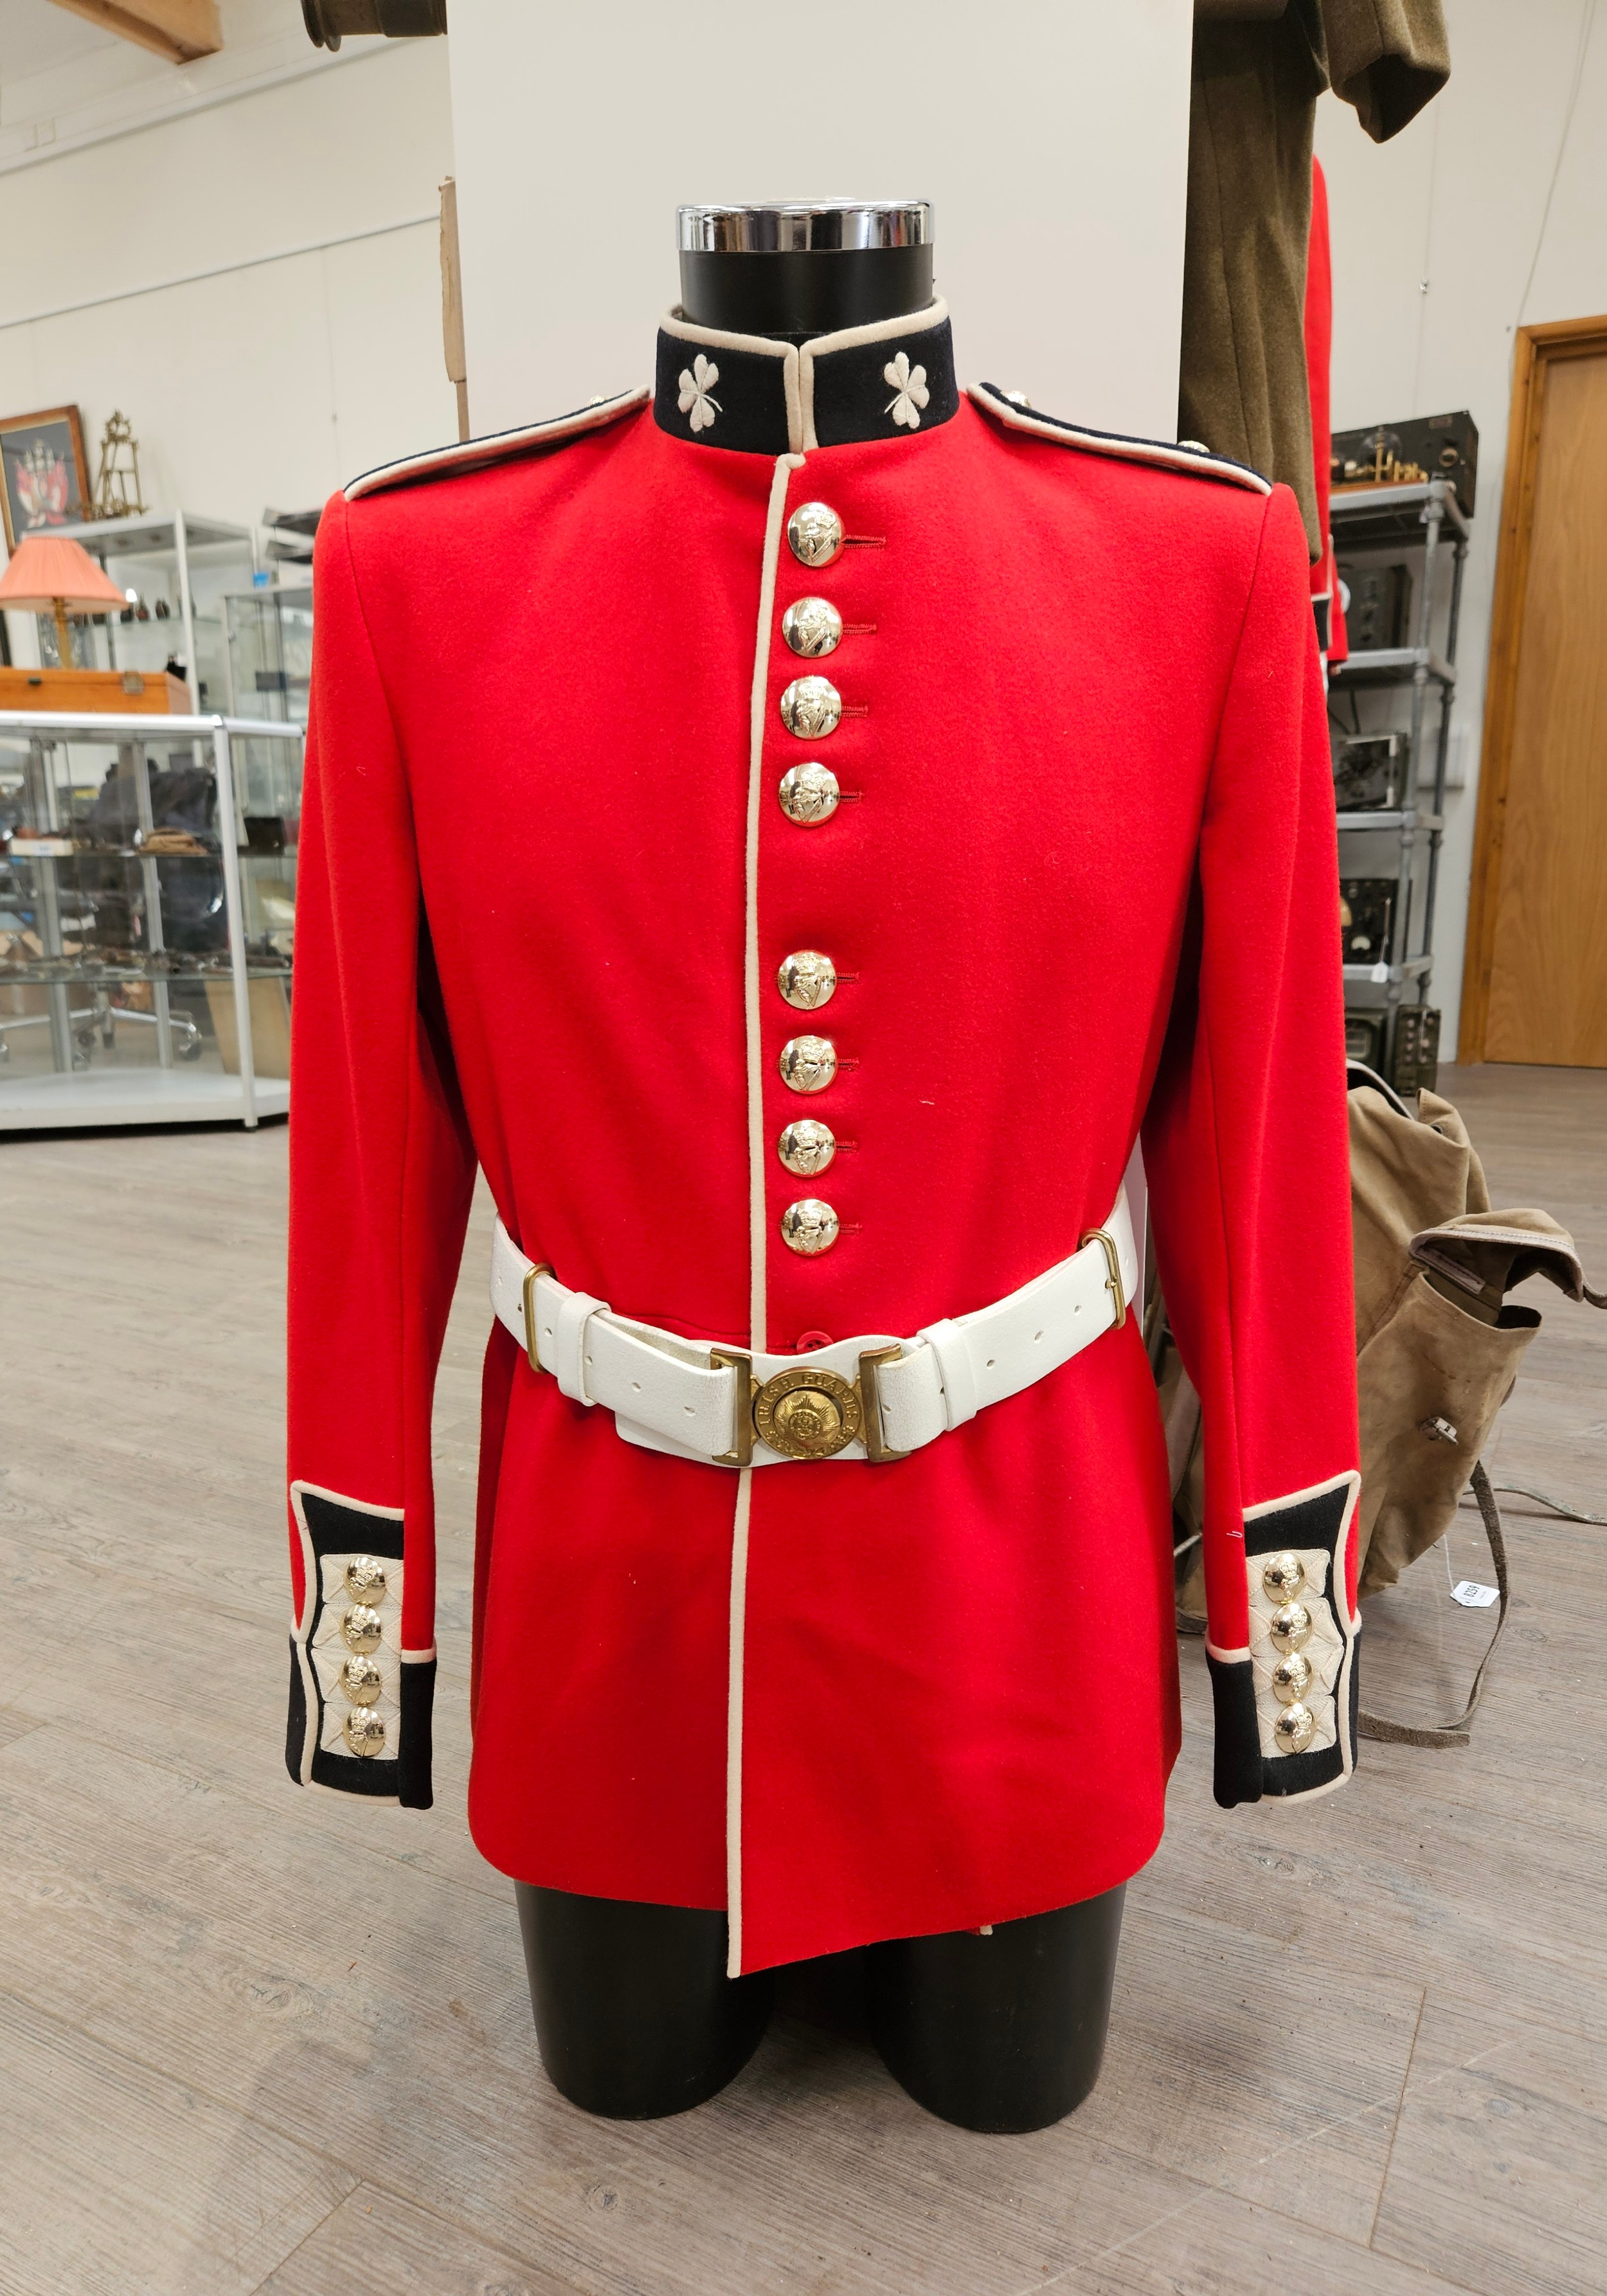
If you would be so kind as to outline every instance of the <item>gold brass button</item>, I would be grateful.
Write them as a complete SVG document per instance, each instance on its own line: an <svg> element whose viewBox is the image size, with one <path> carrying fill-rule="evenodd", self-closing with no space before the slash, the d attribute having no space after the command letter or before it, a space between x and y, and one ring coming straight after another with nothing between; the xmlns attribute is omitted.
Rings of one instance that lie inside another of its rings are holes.
<svg viewBox="0 0 1607 2296"><path fill-rule="evenodd" d="M1262 1587L1267 1596L1275 1603L1290 1601L1300 1595L1306 1582L1305 1569L1298 1554L1288 1550L1267 1557L1262 1569Z"/></svg>
<svg viewBox="0 0 1607 2296"><path fill-rule="evenodd" d="M776 1143L778 1156L786 1169L799 1177L816 1177L832 1164L838 1148L832 1128L816 1120L805 1119L788 1124Z"/></svg>
<svg viewBox="0 0 1607 2296"><path fill-rule="evenodd" d="M1273 1614L1269 1626L1269 1638L1276 1650L1284 1654L1300 1651L1309 1639L1312 1632L1312 1620L1308 1611L1303 1603L1297 1601L1283 1604Z"/></svg>
<svg viewBox="0 0 1607 2296"><path fill-rule="evenodd" d="M1315 1718L1309 1709L1302 1703L1293 1703L1283 1708L1273 1724L1273 1734L1279 1751L1283 1753L1300 1753L1310 1745L1316 1729Z"/></svg>
<svg viewBox="0 0 1607 2296"><path fill-rule="evenodd" d="M369 1555L354 1555L348 1560L343 1573L345 1589L352 1601L364 1605L376 1605L384 1599L387 1587L386 1567L381 1560Z"/></svg>
<svg viewBox="0 0 1607 2296"><path fill-rule="evenodd" d="M782 629L784 641L795 654L808 658L818 658L832 652L841 641L843 627L840 613L830 601L817 596L806 596L789 604L783 616Z"/></svg>
<svg viewBox="0 0 1607 2296"><path fill-rule="evenodd" d="M385 1749L386 1727L383 1718L370 1708L357 1706L348 1712L342 1724L342 1735L350 1752L355 1755L366 1758L380 1754Z"/></svg>
<svg viewBox="0 0 1607 2296"><path fill-rule="evenodd" d="M797 1010L815 1010L831 1001L837 986L837 970L830 957L816 950L800 950L788 955L777 971L777 986L783 999Z"/></svg>
<svg viewBox="0 0 1607 2296"><path fill-rule="evenodd" d="M1284 1705L1296 1703L1303 1699L1313 1677L1312 1664L1302 1651L1297 1650L1280 1657L1272 1668L1271 1681L1275 1697Z"/></svg>
<svg viewBox="0 0 1607 2296"><path fill-rule="evenodd" d="M837 1054L832 1040L811 1035L791 1038L782 1048L778 1064L783 1082L795 1092L811 1094L823 1090L833 1081L837 1069Z"/></svg>
<svg viewBox="0 0 1607 2296"><path fill-rule="evenodd" d="M778 800L785 815L797 825L816 826L829 819L840 803L840 787L835 775L821 763L812 760L788 769L779 783Z"/></svg>
<svg viewBox="0 0 1607 2296"><path fill-rule="evenodd" d="M790 1249L803 1256L816 1256L831 1249L837 1242L840 1227L838 1216L832 1205L816 1198L805 1198L788 1205L781 1217L781 1235Z"/></svg>
<svg viewBox="0 0 1607 2296"><path fill-rule="evenodd" d="M798 506L788 520L787 540L795 557L807 567L820 568L831 562L843 547L844 531L840 516L824 503L809 502Z"/></svg>
<svg viewBox="0 0 1607 2296"><path fill-rule="evenodd" d="M831 680L812 674L795 680L785 688L780 698L779 707L783 723L793 736L805 740L824 739L837 728L841 718L841 697Z"/></svg>
<svg viewBox="0 0 1607 2296"><path fill-rule="evenodd" d="M380 1646L382 1637L382 1622L377 1611L368 1605L357 1604L347 1610L341 1623L342 1638L349 1649L362 1654L368 1654Z"/></svg>
<svg viewBox="0 0 1607 2296"><path fill-rule="evenodd" d="M343 1693L353 1705L366 1707L376 1703L382 1693L384 1677L381 1668L373 1658L352 1653L343 1663L340 1677L340 1686Z"/></svg>

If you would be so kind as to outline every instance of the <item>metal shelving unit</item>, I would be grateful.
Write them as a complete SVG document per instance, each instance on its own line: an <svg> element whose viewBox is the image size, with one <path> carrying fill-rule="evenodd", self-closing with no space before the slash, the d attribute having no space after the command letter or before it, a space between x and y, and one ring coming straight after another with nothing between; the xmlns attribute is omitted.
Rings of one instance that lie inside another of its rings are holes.
<svg viewBox="0 0 1607 2296"><path fill-rule="evenodd" d="M144 621L110 620L86 626L96 660L103 653L107 667L157 670L168 652L183 655L194 710L215 711L230 695L223 596L250 582L258 566L258 543L251 529L176 510L143 512L124 518L70 524L58 530L79 543L120 587L154 593L167 611Z"/></svg>
<svg viewBox="0 0 1607 2296"><path fill-rule="evenodd" d="M1432 478L1422 482L1336 491L1329 509L1336 555L1415 549L1423 554L1411 645L1357 652L1330 668L1330 699L1374 689L1402 689L1410 695L1406 791L1412 801L1398 809L1340 813L1342 878L1363 875L1343 860L1347 844L1358 836L1387 836L1395 843L1395 870L1398 884L1386 960L1343 966L1347 1008L1385 1010L1385 1069L1394 1067L1402 1003L1427 1004L1431 976L1435 902L1445 817L1446 777L1456 676L1456 655L1462 587L1471 528L1450 480ZM1432 795L1425 805L1414 801L1428 783ZM1436 644L1436 625L1443 604L1445 624ZM1448 594L1441 596L1448 563Z"/></svg>
<svg viewBox="0 0 1607 2296"><path fill-rule="evenodd" d="M255 1125L289 1106L282 1046L261 1046L258 1031L288 1024L302 730L291 723L209 716L0 711L0 1129L213 1121ZM168 827L156 800L159 778L175 804L197 815L197 826Z"/></svg>

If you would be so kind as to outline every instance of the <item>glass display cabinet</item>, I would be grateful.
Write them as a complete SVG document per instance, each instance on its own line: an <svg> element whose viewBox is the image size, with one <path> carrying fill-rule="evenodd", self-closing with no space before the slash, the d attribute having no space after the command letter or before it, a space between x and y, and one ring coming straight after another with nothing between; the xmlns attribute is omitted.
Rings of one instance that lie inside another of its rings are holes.
<svg viewBox="0 0 1607 2296"><path fill-rule="evenodd" d="M85 667L160 673L170 658L183 664L195 710L222 710L233 705L224 597L249 587L257 566L257 544L250 529L171 511L70 525L58 530L79 543L130 598L123 614L78 625ZM58 666L54 629L48 618L39 619L40 658L46 666ZM259 710L250 692L236 697L248 715L276 716L273 710Z"/></svg>
<svg viewBox="0 0 1607 2296"><path fill-rule="evenodd" d="M231 1120L250 1127L289 1108L289 1023L302 758L301 728L265 718L0 712L0 1129Z"/></svg>
<svg viewBox="0 0 1607 2296"><path fill-rule="evenodd" d="M264 585L244 593L230 593L224 597L233 705L240 712L306 726L312 664L313 599L312 587Z"/></svg>

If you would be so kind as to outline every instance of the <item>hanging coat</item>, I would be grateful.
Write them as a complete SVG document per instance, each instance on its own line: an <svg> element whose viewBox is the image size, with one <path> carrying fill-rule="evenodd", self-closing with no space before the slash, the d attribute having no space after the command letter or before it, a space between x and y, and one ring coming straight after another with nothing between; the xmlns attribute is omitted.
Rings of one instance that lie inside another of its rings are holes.
<svg viewBox="0 0 1607 2296"><path fill-rule="evenodd" d="M1141 1128L1165 1295L1205 1409L1218 1799L1321 1793L1350 1771L1357 1432L1333 804L1300 516L1288 491L1201 454L1078 430L988 386L960 395L943 308L797 348L665 323L654 390L373 474L332 502L318 533L316 652L301 836L292 1082L290 1439L293 1611L289 1767L299 1781L427 1804L434 1660L430 1400L478 1164L512 1242L578 1294L707 1349L809 1353L861 1334L914 1336L996 1300L1061 1262L1109 1218ZM1152 1856L1179 1735L1166 1456L1137 1316L896 1462L851 1453L741 1468L643 1447L492 1325L485 1365L469 1816L479 1847L504 1873L564 1891L729 1910L734 1970L1031 1915L1111 1889ZM1278 1613L1298 1594L1304 1682L1279 1673ZM796 1161L802 1119L826 1134L826 1163Z"/></svg>

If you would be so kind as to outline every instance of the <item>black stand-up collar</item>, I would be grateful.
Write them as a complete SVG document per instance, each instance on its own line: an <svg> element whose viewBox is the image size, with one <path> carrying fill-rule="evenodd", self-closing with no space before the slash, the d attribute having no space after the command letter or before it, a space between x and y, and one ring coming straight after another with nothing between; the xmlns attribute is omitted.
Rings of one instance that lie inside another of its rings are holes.
<svg viewBox="0 0 1607 2296"><path fill-rule="evenodd" d="M700 327L672 311L658 334L654 416L659 428L695 444L775 455L865 440L912 439L951 419L959 406L947 306L939 299L922 312L815 339L801 345Z"/></svg>

